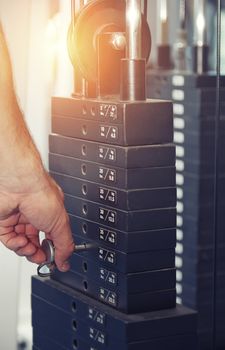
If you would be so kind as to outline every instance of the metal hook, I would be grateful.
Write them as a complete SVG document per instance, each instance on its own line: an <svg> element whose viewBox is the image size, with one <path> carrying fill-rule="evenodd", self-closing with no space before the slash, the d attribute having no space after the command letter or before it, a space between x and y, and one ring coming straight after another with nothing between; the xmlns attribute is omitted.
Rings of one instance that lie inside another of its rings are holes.
<svg viewBox="0 0 225 350"><path fill-rule="evenodd" d="M49 277L53 271L55 267L55 264L51 263L44 262L38 266L37 271L38 276L43 277ZM42 272L42 268L43 270L44 268L48 269L48 272Z"/></svg>
<svg viewBox="0 0 225 350"><path fill-rule="evenodd" d="M53 271L55 267L54 258L55 260L55 251L54 246L51 240L45 239L44 239L41 244L41 247L44 252L46 256L46 261L39 265L37 269L37 272L38 276L43 277L49 277ZM46 269L44 268L48 269L48 272L42 272L43 269Z"/></svg>

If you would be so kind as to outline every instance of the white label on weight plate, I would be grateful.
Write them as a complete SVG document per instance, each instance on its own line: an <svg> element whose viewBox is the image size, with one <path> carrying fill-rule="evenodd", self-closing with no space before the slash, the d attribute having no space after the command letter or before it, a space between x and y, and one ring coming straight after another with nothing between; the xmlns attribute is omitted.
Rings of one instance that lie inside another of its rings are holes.
<svg viewBox="0 0 225 350"><path fill-rule="evenodd" d="M99 190L99 199L106 202L106 203L109 202L111 204L116 204L117 202L117 191L115 191L108 189L100 187Z"/></svg>
<svg viewBox="0 0 225 350"><path fill-rule="evenodd" d="M102 159L114 162L116 161L116 149L107 147L104 147L100 146L99 149L99 158Z"/></svg>
<svg viewBox="0 0 225 350"><path fill-rule="evenodd" d="M103 208L99 208L99 219L109 224L116 224L117 215L115 211L110 210Z"/></svg>
<svg viewBox="0 0 225 350"><path fill-rule="evenodd" d="M90 327L89 330L89 335L90 339L91 339L101 344L105 344L105 334L98 330L92 327Z"/></svg>
<svg viewBox="0 0 225 350"><path fill-rule="evenodd" d="M105 119L107 119L107 118L112 120L116 120L117 118L117 107L116 105L108 104L100 104L100 116Z"/></svg>
<svg viewBox="0 0 225 350"><path fill-rule="evenodd" d="M97 310L91 307L89 307L88 314L88 318L94 322L99 323L97 324L105 325L106 319L106 315L104 313L100 312Z"/></svg>
<svg viewBox="0 0 225 350"><path fill-rule="evenodd" d="M118 139L118 128L114 126L102 125L100 127L100 136L105 139L111 139L115 140Z"/></svg>
<svg viewBox="0 0 225 350"><path fill-rule="evenodd" d="M111 244L116 245L117 241L117 234L115 232L105 229L104 229L100 227L99 230L99 239L106 242Z"/></svg>

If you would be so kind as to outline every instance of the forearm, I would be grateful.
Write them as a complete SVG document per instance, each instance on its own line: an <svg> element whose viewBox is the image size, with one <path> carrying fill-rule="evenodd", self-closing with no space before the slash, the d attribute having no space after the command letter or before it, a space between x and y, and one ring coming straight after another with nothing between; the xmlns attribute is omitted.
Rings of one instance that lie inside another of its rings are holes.
<svg viewBox="0 0 225 350"><path fill-rule="evenodd" d="M41 175L42 177L44 171L40 157L38 152L26 127L22 114L17 103L13 90L10 94L8 93L3 100L0 92L0 131L1 135L0 140L0 183L6 184L11 177L13 176L15 182L15 186L18 190L17 182L23 180L23 182L29 185L29 178L34 182L34 175L37 180Z"/></svg>
<svg viewBox="0 0 225 350"><path fill-rule="evenodd" d="M35 190L39 183L39 179L46 175L38 152L28 131L21 111L20 109L15 95L10 60L7 47L3 33L0 24L0 108L0 186L10 187L11 191L16 189L17 193L20 189L24 192L25 188L20 188L26 186L28 190L30 189Z"/></svg>

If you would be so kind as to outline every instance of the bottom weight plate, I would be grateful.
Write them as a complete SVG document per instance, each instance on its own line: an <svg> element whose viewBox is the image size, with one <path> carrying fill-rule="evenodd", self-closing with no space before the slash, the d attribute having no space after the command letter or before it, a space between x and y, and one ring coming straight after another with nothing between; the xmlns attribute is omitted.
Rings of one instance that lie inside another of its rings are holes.
<svg viewBox="0 0 225 350"><path fill-rule="evenodd" d="M155 339L149 341L126 344L115 343L107 346L96 345L94 341L89 341L86 339L84 340L70 333L63 333L63 339L60 338L60 334L55 333L54 330L50 333L49 330L50 329L40 328L38 330L34 329L33 334L34 343L38 345L41 350L56 349L47 347L46 346L52 346L60 344L64 346L60 349L58 346L56 350L75 350L98 350L102 349L109 350L150 350L163 350L167 349L180 350L180 349L185 350L197 350L197 336L194 334L188 334L181 336L177 336ZM40 334L45 334L48 333L48 337L40 336Z"/></svg>
<svg viewBox="0 0 225 350"><path fill-rule="evenodd" d="M62 284L52 280L46 279L44 280L38 277L32 277L32 292L34 296L38 297L70 314L72 318L76 317L86 322L91 322L92 326L107 333L115 335L119 342L125 342L127 341L132 342L176 335L180 335L188 333L194 333L197 328L197 318L195 312L183 306L179 305L175 308L171 309L131 315L125 314L91 298Z"/></svg>
<svg viewBox="0 0 225 350"><path fill-rule="evenodd" d="M45 330L45 334L51 335L54 334L53 340L57 338L62 344L66 343L71 334L78 339L84 339L88 342L98 345L100 345L105 348L111 348L115 345L115 348L125 346L129 343L129 339L125 339L124 342L118 340L115 334L113 333L104 332L92 326L91 321L84 322L76 317L76 315L71 316L69 313L65 312L58 308L38 298L33 296L32 299L32 325L35 330L39 330L41 334L41 329ZM175 335L174 339L178 337L179 339L179 335ZM150 342L151 338L145 341ZM54 321L57 320L57 323Z"/></svg>

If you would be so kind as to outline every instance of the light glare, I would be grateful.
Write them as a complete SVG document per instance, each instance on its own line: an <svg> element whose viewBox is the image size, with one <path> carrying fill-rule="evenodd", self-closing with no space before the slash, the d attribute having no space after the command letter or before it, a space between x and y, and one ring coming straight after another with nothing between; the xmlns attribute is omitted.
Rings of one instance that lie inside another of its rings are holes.
<svg viewBox="0 0 225 350"><path fill-rule="evenodd" d="M162 22L166 22L168 18L167 4L167 0L161 0L160 7L160 18Z"/></svg>

